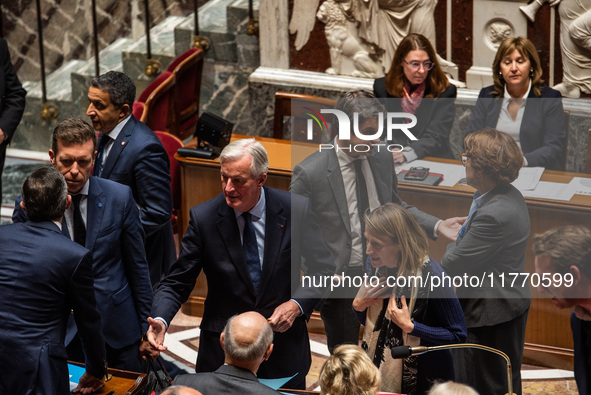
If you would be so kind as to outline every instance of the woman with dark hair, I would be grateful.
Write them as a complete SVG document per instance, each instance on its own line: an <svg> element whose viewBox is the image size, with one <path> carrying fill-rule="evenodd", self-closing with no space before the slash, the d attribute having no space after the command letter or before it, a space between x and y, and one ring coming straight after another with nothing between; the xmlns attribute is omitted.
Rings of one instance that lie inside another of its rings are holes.
<svg viewBox="0 0 591 395"><path fill-rule="evenodd" d="M449 146L449 134L453 123L455 112L454 102L457 94L457 88L450 83L439 65L435 51L428 39L419 34L410 34L402 40L395 52L391 67L387 75L374 81L374 93L376 97L383 99L388 112L402 112L414 114L417 119L417 124L409 130L419 141L412 141L403 132L396 130L390 143L399 144L404 147L402 151L393 153L395 163L401 163L429 156L452 158L452 154Z"/></svg>
<svg viewBox="0 0 591 395"><path fill-rule="evenodd" d="M509 281L515 273L525 273L525 254L530 228L528 209L521 193L511 184L517 177L523 161L522 153L513 138L507 134L490 128L468 134L464 143L466 151L462 156L468 184L476 189L468 218L458 233L456 242L449 245L441 262L445 272L452 276L471 278L470 282L456 287L456 292L463 309L468 330L467 342L492 347L502 351L510 357L512 367L514 393L521 394L521 379L520 372L530 300L529 286L521 281ZM505 376L507 367L502 357L480 350L464 349L453 352L456 371L456 381L471 385L482 395L507 393L507 382L498 378ZM472 279L483 279L474 283Z"/></svg>
<svg viewBox="0 0 591 395"><path fill-rule="evenodd" d="M410 394L425 394L434 382L454 379L453 361L449 350L401 359L392 358L391 349L398 346L429 346L463 342L467 334L462 310L450 283L441 282L439 286L429 288L429 279L442 278L443 272L438 263L429 258L427 236L413 216L399 204L388 203L365 215L366 251L371 263L368 273L372 280L363 284L353 302L353 308L359 320L365 327L362 346L382 374L381 391Z"/></svg>
<svg viewBox="0 0 591 395"><path fill-rule="evenodd" d="M524 155L523 166L539 166L555 170L562 169L563 149L566 136L566 124L560 92L543 84L541 63L536 49L532 42L524 37L511 37L504 40L499 47L492 65L494 85L482 89L473 111L468 134L486 127L492 127L509 134L519 145Z"/></svg>

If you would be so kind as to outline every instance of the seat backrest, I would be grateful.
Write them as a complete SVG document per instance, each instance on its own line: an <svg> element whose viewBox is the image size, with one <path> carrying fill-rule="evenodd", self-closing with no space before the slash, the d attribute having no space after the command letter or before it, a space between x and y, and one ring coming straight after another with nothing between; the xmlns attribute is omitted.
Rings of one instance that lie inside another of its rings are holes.
<svg viewBox="0 0 591 395"><path fill-rule="evenodd" d="M177 87L176 92L176 106L178 113L179 134L175 134L182 139L186 138L193 133L199 114L199 104L200 92L204 58L204 53L202 49L196 48L191 48L173 61L167 70L173 74L175 78Z"/></svg>
<svg viewBox="0 0 591 395"><path fill-rule="evenodd" d="M181 205L181 196L180 173L180 167L174 156L179 148L183 146L182 141L174 135L160 131L154 131L154 132L160 140L164 147L169 158L170 166L171 181L170 185L173 199L173 208L176 210L180 209Z"/></svg>
<svg viewBox="0 0 591 395"><path fill-rule="evenodd" d="M167 131L175 135L178 130L178 123L175 108L175 77L169 72L165 71L152 82L142 93L138 98L138 102L144 102L144 108L140 120L153 130Z"/></svg>
<svg viewBox="0 0 591 395"><path fill-rule="evenodd" d="M281 139L285 137L290 138L283 132L291 130L291 141L311 141L317 143L323 142L322 130L320 126L313 120L313 140L307 139L307 121L313 119L310 114L319 113L321 109L335 108L336 104L336 100L316 96L278 91L275 94L275 103L273 129L273 137ZM332 117L326 117L327 127L332 123ZM328 136L324 136L324 140L327 141L334 137L332 134ZM289 117L289 121L290 128L288 128L285 122L285 117ZM328 127L330 133L334 133L333 128Z"/></svg>

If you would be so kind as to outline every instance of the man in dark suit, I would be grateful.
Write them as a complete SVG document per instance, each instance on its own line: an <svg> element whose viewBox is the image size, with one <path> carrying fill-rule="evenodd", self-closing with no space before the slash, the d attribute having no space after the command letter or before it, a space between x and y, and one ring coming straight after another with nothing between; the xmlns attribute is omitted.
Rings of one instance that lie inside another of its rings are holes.
<svg viewBox="0 0 591 395"><path fill-rule="evenodd" d="M371 144L379 144L379 138L369 141L363 141L351 132L351 140L336 138L333 142L334 149L322 149L308 157L294 168L290 190L309 198L314 211L320 219L320 225L325 242L332 253L336 264L336 274L350 277L363 275L365 271L365 243L363 233L363 216L366 209L372 210L388 202L400 204L409 210L430 237L435 239L437 231L450 238L459 230L461 219L454 218L443 221L401 201L397 194L397 182L392 155L383 144L377 148ZM320 309L325 328L328 346L331 351L340 344L348 343L357 344L359 336L359 324L353 312L352 303L357 289L352 289L349 295L332 295L324 301ZM337 102L337 109L343 111L352 121L354 114L358 115L359 132L366 135L375 135L378 128L378 114L384 112L384 106L368 91L351 91L344 94ZM370 149L355 148L359 144L367 145ZM363 193L359 185L364 185L365 198Z"/></svg>
<svg viewBox="0 0 591 395"><path fill-rule="evenodd" d="M0 203L2 199L2 183L1 178L5 160L6 148L10 142L21 119L25 108L25 98L26 92L23 88L14 70L9 53L7 44L4 38L0 38L0 60L1 64L0 73Z"/></svg>
<svg viewBox="0 0 591 395"><path fill-rule="evenodd" d="M220 338L220 342L225 354L224 364L214 372L190 374L177 376L174 380L174 384L186 385L207 394L220 393L228 393L258 395L264 394L273 395L278 393L265 385L258 382L256 374L261 363L269 358L273 349L273 332L267 320L260 314L256 312L247 312L231 317L228 321Z"/></svg>
<svg viewBox="0 0 591 395"><path fill-rule="evenodd" d="M30 217L28 222L0 226L0 239L3 243L0 253L0 369L0 394L63 394L70 393L64 339L68 317L72 308L86 354L86 370L74 392L98 390L104 386L105 354L100 314L97 310L93 286L92 257L89 251L68 239L60 231L64 211L71 201L64 178L58 171L50 167L44 167L34 171L25 181L22 190L23 200L20 204Z"/></svg>
<svg viewBox="0 0 591 395"><path fill-rule="evenodd" d="M266 151L261 144L252 139L243 139L232 142L224 149L220 157L223 194L190 209L190 221L178 259L155 293L152 316L147 337L152 347L159 351L167 349L163 346L165 330L182 303L187 300L202 268L207 278L208 294L205 301L196 371L201 372L214 371L224 363L224 354L219 342L220 335L228 319L233 315L248 311L257 311L267 318L275 332L274 353L259 367L259 377L274 378L296 376L285 385L289 388L304 388L311 357L306 322L319 298L324 294L324 287L317 287L299 282L300 270L304 268L307 276L331 276L334 271L333 261L322 239L317 223L306 198L264 186L267 176L268 163Z"/></svg>
<svg viewBox="0 0 591 395"><path fill-rule="evenodd" d="M69 192L75 203L65 212L64 233L73 240L83 245L92 252L97 306L101 314L107 352L107 360L110 367L133 371L142 371L138 353L141 338L148 328L147 320L152 302L152 291L144 247L144 237L137 208L129 187L110 181L90 176L96 145L96 134L90 125L80 119L70 118L59 123L53 132L52 147L49 153L52 164L65 176ZM69 326L66 338L70 360L84 361L74 326ZM12 218L16 221L26 221L26 214L17 206Z"/></svg>
<svg viewBox="0 0 591 395"><path fill-rule="evenodd" d="M150 270L151 281L154 288L165 274L176 257L176 252L171 221L172 207L172 197L170 187L170 172L168 156L158 137L145 125L136 119L131 113L136 91L133 81L122 72L110 71L92 80L89 88L88 97L90 103L86 113L89 117L95 130L100 132L96 164L93 170L93 176L112 180L128 186L132 189L133 196L140 209L140 218L146 237L146 254Z"/></svg>
<svg viewBox="0 0 591 395"><path fill-rule="evenodd" d="M589 394L591 390L591 327L591 231L587 227L570 225L563 227L551 229L541 234L535 235L533 239L533 248L535 255L535 268L541 279L539 289L551 297L556 307L573 309L571 316L571 327L573 335L574 351L574 370L579 394Z"/></svg>

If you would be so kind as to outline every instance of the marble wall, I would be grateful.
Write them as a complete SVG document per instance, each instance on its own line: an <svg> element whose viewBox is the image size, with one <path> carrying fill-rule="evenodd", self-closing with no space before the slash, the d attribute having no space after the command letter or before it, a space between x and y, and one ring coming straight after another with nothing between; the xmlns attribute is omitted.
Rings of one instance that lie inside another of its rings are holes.
<svg viewBox="0 0 591 395"><path fill-rule="evenodd" d="M93 55L92 38L92 23L91 0L41 0L45 64L46 74L52 72L71 59L88 59ZM12 0L2 2L1 9L2 15L3 35L7 39L12 59L20 79L24 81L40 81L40 68L39 47L37 31L37 14L35 0ZM97 10L97 22L99 33L99 48L103 49L120 37L134 36L138 37L144 34L144 5L143 0L120 1L116 0L96 0ZM153 26L170 15L187 15L192 12L193 0L149 0L149 6ZM199 0L200 5L208 0Z"/></svg>

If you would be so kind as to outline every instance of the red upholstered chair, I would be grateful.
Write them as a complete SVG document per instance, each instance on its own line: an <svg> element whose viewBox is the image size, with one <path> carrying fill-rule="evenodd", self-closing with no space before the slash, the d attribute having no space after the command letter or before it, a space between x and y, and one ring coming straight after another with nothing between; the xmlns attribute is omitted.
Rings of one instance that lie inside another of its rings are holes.
<svg viewBox="0 0 591 395"><path fill-rule="evenodd" d="M182 139L186 138L193 134L199 115L199 102L204 56L203 50L196 48L191 48L177 58L168 66L167 71L174 75L176 83L176 102L177 118L179 131L175 135Z"/></svg>
<svg viewBox="0 0 591 395"><path fill-rule="evenodd" d="M182 141L177 137L168 133L160 131L154 131L162 143L168 155L170 164L171 183L170 184L173 201L173 213L171 218L174 232L177 236L176 239L177 247L180 251L180 246L182 237L181 210L181 195L180 172L180 167L174 156L179 148L183 146Z"/></svg>
<svg viewBox="0 0 591 395"><path fill-rule="evenodd" d="M139 119L153 130L165 131L175 135L178 133L178 124L176 116L175 103L176 92L175 77L169 72L165 71L156 78L140 95L137 101L135 102L132 110L134 114L139 113L143 102L143 110Z"/></svg>

